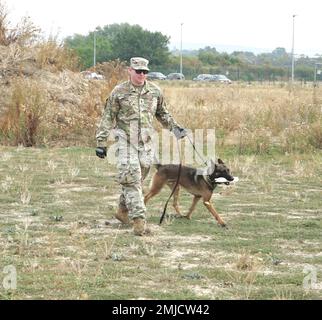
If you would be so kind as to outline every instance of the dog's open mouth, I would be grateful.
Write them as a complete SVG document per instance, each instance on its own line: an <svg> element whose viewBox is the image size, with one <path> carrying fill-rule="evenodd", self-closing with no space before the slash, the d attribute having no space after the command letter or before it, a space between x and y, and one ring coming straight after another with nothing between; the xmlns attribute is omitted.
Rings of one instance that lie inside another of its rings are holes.
<svg viewBox="0 0 322 320"><path fill-rule="evenodd" d="M240 180L239 179L238 177L232 177L235 178L231 181L230 181L225 178L222 177L220 178L215 179L216 184L224 184L228 185L236 183Z"/></svg>

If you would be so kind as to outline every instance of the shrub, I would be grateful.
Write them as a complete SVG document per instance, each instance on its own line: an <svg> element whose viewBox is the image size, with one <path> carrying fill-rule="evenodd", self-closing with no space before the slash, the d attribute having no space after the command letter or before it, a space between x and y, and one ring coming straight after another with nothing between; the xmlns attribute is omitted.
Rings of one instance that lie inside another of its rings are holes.
<svg viewBox="0 0 322 320"><path fill-rule="evenodd" d="M79 58L73 50L67 48L62 44L58 43L57 39L50 37L49 39L38 43L35 49L37 53L36 56L36 64L39 69L48 69L51 71L61 71L65 69L75 71L79 71Z"/></svg>
<svg viewBox="0 0 322 320"><path fill-rule="evenodd" d="M98 64L94 67L89 70L94 71L104 76L107 82L107 89L110 93L115 86L116 85L123 80L125 80L127 77L126 63L119 60L114 60L116 61L103 62L105 63Z"/></svg>
<svg viewBox="0 0 322 320"><path fill-rule="evenodd" d="M253 130L249 130L245 128L241 129L240 128L239 145L239 153L242 154L254 153L257 154L267 154L271 151L272 145L272 137L271 132L269 128L257 128Z"/></svg>
<svg viewBox="0 0 322 320"><path fill-rule="evenodd" d="M48 102L44 89L39 86L36 82L30 80L20 79L16 79L12 86L11 96L7 107L0 121L0 141L5 144L16 145L22 144L23 146L30 147L36 145L38 140L41 137L40 132L46 109Z"/></svg>
<svg viewBox="0 0 322 320"><path fill-rule="evenodd" d="M300 152L300 153L309 152L313 151L314 148L321 148L322 137L322 133L321 124L315 123L317 124L311 125L294 123L293 125L285 129L281 137L281 142L282 150L289 153Z"/></svg>

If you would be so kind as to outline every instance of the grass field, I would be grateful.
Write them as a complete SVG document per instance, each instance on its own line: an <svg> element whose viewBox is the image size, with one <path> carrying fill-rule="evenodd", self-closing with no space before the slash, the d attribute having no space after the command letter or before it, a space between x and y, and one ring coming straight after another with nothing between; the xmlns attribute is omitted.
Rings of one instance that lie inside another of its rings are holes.
<svg viewBox="0 0 322 320"><path fill-rule="evenodd" d="M321 152L297 155L240 155L226 154L220 155L241 180L235 187L218 187L213 198L216 207L228 225L228 230L219 227L200 202L191 221L172 218L174 210L169 206L169 216L162 227L158 226L160 214L170 190L164 189L160 195L152 199L148 206L148 220L153 232L152 236L140 238L132 236L131 229L123 227L112 218L116 208L119 191L114 175L116 171L114 167L95 157L93 148L44 148L0 147L0 271L10 265L15 267L17 272L17 290L10 290L0 287L0 299L322 299L322 230L321 190L322 161ZM183 192L180 203L183 212L190 206L191 196ZM5 274L0 272L0 285Z"/></svg>

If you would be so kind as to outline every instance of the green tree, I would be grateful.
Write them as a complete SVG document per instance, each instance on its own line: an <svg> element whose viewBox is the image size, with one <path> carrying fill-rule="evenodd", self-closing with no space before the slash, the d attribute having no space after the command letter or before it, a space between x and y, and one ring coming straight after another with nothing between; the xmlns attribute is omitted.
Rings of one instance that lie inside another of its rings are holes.
<svg viewBox="0 0 322 320"><path fill-rule="evenodd" d="M140 25L135 25L123 24L119 26L118 31L114 33L111 39L112 49L115 58L128 61L132 56L142 56L150 60L150 65L158 65L166 63L170 54L168 49L169 37L165 36L159 32L155 32L153 33L143 29Z"/></svg>
<svg viewBox="0 0 322 320"><path fill-rule="evenodd" d="M217 64L219 54L215 48L212 48L208 46L203 49L200 49L198 55L199 60L203 63L209 65L213 65Z"/></svg>
<svg viewBox="0 0 322 320"><path fill-rule="evenodd" d="M132 56L143 56L150 60L150 64L153 66L167 63L170 54L168 49L169 37L166 36L159 32L152 32L145 30L140 25L131 25L127 23L121 24L113 24L104 26L103 28L97 27L95 32L96 34L96 60L98 63L106 61L119 59L122 61L129 61ZM66 45L76 50L85 68L92 65L93 61L94 32L90 32L87 36L76 35L66 38L65 41Z"/></svg>
<svg viewBox="0 0 322 320"><path fill-rule="evenodd" d="M314 67L311 67L307 65L303 65L297 65L295 68L295 75L298 79L306 81L312 81L314 78Z"/></svg>
<svg viewBox="0 0 322 320"><path fill-rule="evenodd" d="M65 45L72 49L74 49L80 58L81 63L84 68L86 68L90 67L93 63L93 41L90 36L85 36L77 34L74 35L66 38L65 41Z"/></svg>

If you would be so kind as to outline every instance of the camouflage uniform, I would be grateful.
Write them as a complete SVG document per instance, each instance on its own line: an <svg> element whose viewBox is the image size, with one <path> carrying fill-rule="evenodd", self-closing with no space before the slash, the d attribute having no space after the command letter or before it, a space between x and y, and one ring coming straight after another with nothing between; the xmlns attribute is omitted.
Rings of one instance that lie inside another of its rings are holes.
<svg viewBox="0 0 322 320"><path fill-rule="evenodd" d="M179 127L167 110L165 104L163 95L161 89L153 83L148 82L142 87L134 87L130 80L115 87L107 101L103 115L97 131L96 139L98 147L106 147L106 142L111 129L115 128L117 133L116 138L118 141L117 160L118 174L118 180L122 187L122 192L120 198L120 208L128 208L130 219L139 218L145 219L145 213L146 211L142 189L142 182L147 176L154 157L151 135L153 128L152 124L154 117L166 128L172 130Z"/></svg>

